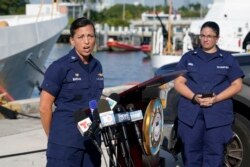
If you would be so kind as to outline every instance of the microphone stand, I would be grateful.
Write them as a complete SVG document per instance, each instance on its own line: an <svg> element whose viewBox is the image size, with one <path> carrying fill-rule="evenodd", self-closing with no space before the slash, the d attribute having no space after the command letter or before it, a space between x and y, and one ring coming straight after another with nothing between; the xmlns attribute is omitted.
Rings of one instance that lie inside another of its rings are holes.
<svg viewBox="0 0 250 167"><path fill-rule="evenodd" d="M122 156L124 159L127 166L130 167L131 162L134 167L133 162L130 155L130 148L128 140L128 138L125 125L124 123L120 123L118 126L121 133L119 133L119 138L121 138L120 144L122 155ZM126 111L121 107L123 106L118 105L117 107L116 105L115 111L116 109L116 113L121 113L122 111Z"/></svg>
<svg viewBox="0 0 250 167"><path fill-rule="evenodd" d="M116 166L116 164L113 158L113 155L115 155L115 150L113 144L112 144L110 139L109 138L107 130L109 129L105 128L101 131L101 132L103 139L105 147L106 147L109 158L109 163L110 165L108 166L112 167Z"/></svg>

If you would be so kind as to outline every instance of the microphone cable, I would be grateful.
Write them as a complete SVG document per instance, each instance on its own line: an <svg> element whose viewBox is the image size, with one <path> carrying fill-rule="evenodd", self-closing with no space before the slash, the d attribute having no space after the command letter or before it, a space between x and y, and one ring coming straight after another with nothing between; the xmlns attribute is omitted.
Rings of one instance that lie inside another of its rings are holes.
<svg viewBox="0 0 250 167"><path fill-rule="evenodd" d="M107 161L106 157L105 157L103 152L101 148L98 144L96 140L95 141L96 134L97 136L100 132L99 123L95 121L90 125L90 126L88 130L84 133L84 135L90 138L92 142L96 147L98 151L101 155L103 155L104 160L106 167L108 167Z"/></svg>
<svg viewBox="0 0 250 167"><path fill-rule="evenodd" d="M108 167L107 161L106 157L105 157L103 152L101 148L101 146L100 148L98 144L95 140L91 139L94 144L97 148L98 150L101 154L102 156L103 154L104 163L105 161L105 166Z"/></svg>
<svg viewBox="0 0 250 167"><path fill-rule="evenodd" d="M109 157L110 162L114 165L112 166L116 166L116 164L114 160L113 159L113 154L115 151L114 147L110 141L108 141L109 136L108 138L107 134L108 135L106 131L108 129L103 129L102 134L101 132L103 140L103 141L107 151L107 153ZM117 163L120 167L120 163L119 165L117 161ZM116 156L115 157L116 159Z"/></svg>

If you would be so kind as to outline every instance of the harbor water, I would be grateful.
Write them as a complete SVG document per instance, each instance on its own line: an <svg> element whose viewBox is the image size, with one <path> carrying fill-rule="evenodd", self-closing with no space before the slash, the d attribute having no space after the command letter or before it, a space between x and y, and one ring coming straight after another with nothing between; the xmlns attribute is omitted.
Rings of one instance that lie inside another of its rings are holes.
<svg viewBox="0 0 250 167"><path fill-rule="evenodd" d="M35 119L27 117L21 117L14 121L5 119L0 122L0 131L2 132L0 136L0 166L6 166L35 167L46 166L46 161L45 150L47 146L47 139L39 119ZM122 85L137 82L142 82L147 80L153 77L154 75L153 69L150 61L143 61L146 56L143 52L97 52L93 55L102 63L105 80L105 87L109 87ZM54 61L69 52L72 47L68 44L56 44L53 49L45 65L46 68ZM160 152L161 157L165 158L165 166L178 167L177 163L170 153L164 152ZM108 159L106 148L102 144L102 149L104 153L102 160L102 167L105 167L104 158ZM32 97L38 97L39 93L37 89ZM37 112L32 114L38 114Z"/></svg>
<svg viewBox="0 0 250 167"><path fill-rule="evenodd" d="M151 78L153 76L153 72L150 60L146 62L142 60L147 56L142 52L118 52L100 51L102 52L98 52L94 53L94 55L101 63L103 67L103 71L105 80L105 87L116 86L129 83L132 82L141 82ZM53 61L66 54L71 48L72 47L68 44L56 44L53 49L50 56L47 61L46 66L47 66Z"/></svg>
<svg viewBox="0 0 250 167"><path fill-rule="evenodd" d="M144 60L146 56L144 53L139 51L135 52L116 52L102 51L100 52L95 52L94 55L101 63L103 67L104 81L104 86L107 87L117 86L126 84L142 82L147 80L153 77L154 74L152 66L150 61L144 61ZM59 43L55 44L49 57L45 65L46 69L52 62L61 57L69 52L71 48L72 48L70 44L66 44ZM35 97L39 95L38 90L35 90L32 96Z"/></svg>

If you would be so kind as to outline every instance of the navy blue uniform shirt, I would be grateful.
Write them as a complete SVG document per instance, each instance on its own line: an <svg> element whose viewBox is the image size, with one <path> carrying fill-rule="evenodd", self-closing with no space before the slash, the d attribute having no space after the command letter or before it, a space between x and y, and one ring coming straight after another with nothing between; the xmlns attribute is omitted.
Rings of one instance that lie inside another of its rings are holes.
<svg viewBox="0 0 250 167"><path fill-rule="evenodd" d="M102 67L99 61L91 55L89 58L89 64L84 64L79 57L73 48L68 54L54 62L50 65L45 74L44 80L42 84L42 89L48 92L55 97L55 103L56 108L52 116L52 122L49 137L49 142L80 148L85 148L84 143L85 138L81 136L80 132L78 131L77 124L72 116L74 112L80 109L88 108L89 101L94 99L99 100L101 96L104 86L103 74Z"/></svg>
<svg viewBox="0 0 250 167"><path fill-rule="evenodd" d="M236 59L228 52L222 50L218 48L216 53L210 54L205 52L200 48L199 48L183 55L181 59L176 68L176 70L187 70L187 73L183 76L187 79L186 85L196 94L209 93L213 93L218 94L227 88L235 79L245 77ZM197 117L200 112L203 112L207 128L216 127L229 124L233 122L234 117L233 112L233 107L232 100L228 99L214 104L210 107L200 107L199 104L193 104L190 99L181 96L178 108L178 116L179 120L191 126L193 126Z"/></svg>

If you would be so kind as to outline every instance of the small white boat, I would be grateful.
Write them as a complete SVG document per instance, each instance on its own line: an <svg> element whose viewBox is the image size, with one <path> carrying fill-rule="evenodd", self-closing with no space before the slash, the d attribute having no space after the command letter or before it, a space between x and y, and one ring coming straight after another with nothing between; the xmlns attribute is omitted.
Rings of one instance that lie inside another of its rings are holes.
<svg viewBox="0 0 250 167"><path fill-rule="evenodd" d="M168 28L168 32L167 41L165 45L164 40L162 28L165 28L163 27L159 28L157 32L153 34L153 49L151 57L151 62L153 69L157 69L164 65L177 62L180 60L181 56L173 51L173 47L171 42L172 34L172 28L171 17L169 17L168 21L167 30ZM169 16L172 14L172 2L173 1L169 0Z"/></svg>

